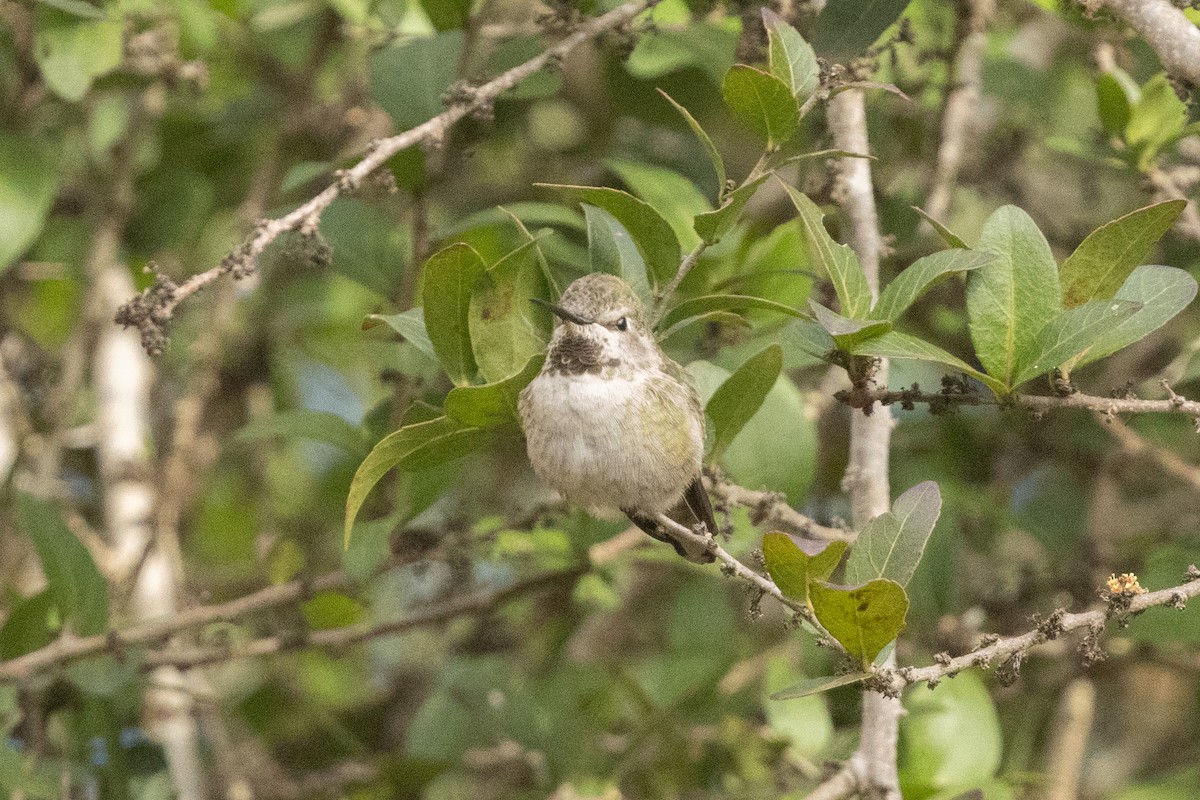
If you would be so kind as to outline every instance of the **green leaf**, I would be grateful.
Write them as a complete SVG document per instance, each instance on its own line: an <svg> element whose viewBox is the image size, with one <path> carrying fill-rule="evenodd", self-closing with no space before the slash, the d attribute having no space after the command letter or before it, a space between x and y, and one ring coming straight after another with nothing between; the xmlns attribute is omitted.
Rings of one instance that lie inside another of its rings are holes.
<svg viewBox="0 0 1200 800"><path fill-rule="evenodd" d="M362 322L361 330L367 330L384 323L419 351L435 361L438 359L424 322L424 308L416 307L401 313L392 315L375 314L367 315Z"/></svg>
<svg viewBox="0 0 1200 800"><path fill-rule="evenodd" d="M790 323L786 326L781 334L781 341L785 348L793 350L798 350L816 358L827 361L833 352L838 349L837 344L829 333L819 323L803 320Z"/></svg>
<svg viewBox="0 0 1200 800"><path fill-rule="evenodd" d="M393 290L399 266L407 259L407 246L393 219L383 214L377 206L355 197L339 197L325 210L320 222L320 229L332 250L332 269L384 297Z"/></svg>
<svg viewBox="0 0 1200 800"><path fill-rule="evenodd" d="M613 274L623 279L647 307L652 295L645 262L629 232L615 216L600 208L585 204L583 208L587 222L590 271Z"/></svg>
<svg viewBox="0 0 1200 800"><path fill-rule="evenodd" d="M977 248L998 255L996 261L969 274L967 285L967 305L970 332L977 356L987 371L1009 390L1023 363L1035 352L1037 337L1042 327L1057 315L1061 308L1061 297L1056 264L1045 237L1025 212L1013 206L1004 206L993 213L984 226Z"/></svg>
<svg viewBox="0 0 1200 800"><path fill-rule="evenodd" d="M1197 294L1197 281L1184 270L1160 265L1147 265L1136 268L1115 296L1114 300L1141 303L1141 308L1114 328L1098 337L1084 355L1075 361L1074 366L1080 366L1107 356L1145 337L1162 326L1190 304Z"/></svg>
<svg viewBox="0 0 1200 800"><path fill-rule="evenodd" d="M821 550L811 555L805 551L787 534L779 532L770 532L764 535L762 549L767 570L776 586L788 597L809 604L809 585L815 581L824 581L832 574L846 549L846 542L840 541L830 542Z"/></svg>
<svg viewBox="0 0 1200 800"><path fill-rule="evenodd" d="M36 0L40 3L83 19L100 20L107 19L107 15L104 10L81 0Z"/></svg>
<svg viewBox="0 0 1200 800"><path fill-rule="evenodd" d="M782 183L797 210L805 232L811 264L831 280L841 305L841 314L852 319L865 319L871 310L871 295L864 273L856 255L850 247L835 242L825 229L823 223L824 214L807 196L787 184Z"/></svg>
<svg viewBox="0 0 1200 800"><path fill-rule="evenodd" d="M709 158L714 170L717 181L717 191L715 195L718 199L724 196L727 178L726 172L723 160L711 139L688 110L672 98L660 88L659 92L683 117L698 139Z"/></svg>
<svg viewBox="0 0 1200 800"><path fill-rule="evenodd" d="M344 546L349 546L354 522L363 503L371 490L387 472L394 468L404 471L422 470L456 459L493 441L494 435L490 430L465 426L454 420L444 416L429 421L403 427L380 440L359 466L353 478L347 495L344 525Z"/></svg>
<svg viewBox="0 0 1200 800"><path fill-rule="evenodd" d="M58 635L61 629L61 616L55 594L48 589L12 604L11 611L0 629L0 659L9 660L49 645Z"/></svg>
<svg viewBox="0 0 1200 800"><path fill-rule="evenodd" d="M852 672L846 674L813 678L805 680L770 695L771 700L785 700L803 697L847 685L858 683L871 676L870 672Z"/></svg>
<svg viewBox="0 0 1200 800"><path fill-rule="evenodd" d="M891 331L892 323L887 320L873 320L849 319L821 305L814 300L809 300L809 306L813 311L817 321L832 337L838 348L849 351L853 349L862 342Z"/></svg>
<svg viewBox="0 0 1200 800"><path fill-rule="evenodd" d="M918 565L927 542L940 515L942 503L938 485L932 481L926 481L911 488L899 496L894 502L891 510L870 520L859 535L851 551L846 567L845 578L853 586L878 578L890 579L903 587L907 585Z"/></svg>
<svg viewBox="0 0 1200 800"><path fill-rule="evenodd" d="M858 657L865 670L877 656L903 630L909 604L904 589L898 584L890 580L876 579L856 588L848 588L813 582L809 589L813 608L819 622L852 656Z"/></svg>
<svg viewBox="0 0 1200 800"><path fill-rule="evenodd" d="M1140 99L1140 89L1130 76L1118 67L1113 66L1109 71L1100 74L1096 81L1097 109L1105 132L1112 136L1120 136L1125 130L1130 120L1133 108Z"/></svg>
<svg viewBox="0 0 1200 800"><path fill-rule="evenodd" d="M788 703L770 702L772 694L794 686L805 679L806 675L792 665L792 658L782 653L768 658L760 695L767 725L773 735L784 737L788 742L788 755L818 759L826 753L834 737L834 725L828 704L824 698L814 694Z"/></svg>
<svg viewBox="0 0 1200 800"><path fill-rule="evenodd" d="M538 374L544 361L544 354L535 354L529 358L523 369L510 377L486 385L456 387L450 391L445 400L445 411L448 416L464 424L481 428L488 428L519 421L517 403L519 394Z"/></svg>
<svg viewBox="0 0 1200 800"><path fill-rule="evenodd" d="M907 692L904 698L905 713L901 718L900 750L898 759L903 797L927 797L943 789L978 786L993 776L1000 765L1003 752L1002 728L988 690L978 672L968 671L951 680L943 681L935 689Z"/></svg>
<svg viewBox="0 0 1200 800"><path fill-rule="evenodd" d="M0 274L32 245L41 232L56 192L59 181L57 162L46 149L39 146L35 140L0 132Z"/></svg>
<svg viewBox="0 0 1200 800"><path fill-rule="evenodd" d="M1172 225L1188 202L1181 199L1162 202L1139 209L1103 225L1088 235L1075 251L1063 263L1060 273L1064 306L1070 309L1090 301L1112 298L1136 266L1143 264L1153 247Z"/></svg>
<svg viewBox="0 0 1200 800"><path fill-rule="evenodd" d="M763 22L768 34L770 72L789 87L793 96L801 102L813 94L819 84L819 68L813 49L794 28L769 8L762 8Z"/></svg>
<svg viewBox="0 0 1200 800"><path fill-rule="evenodd" d="M799 108L790 88L775 76L749 66L737 64L733 66L726 75L722 88L723 98L737 120L751 131L767 140L768 148L774 149L791 138L799 125Z"/></svg>
<svg viewBox="0 0 1200 800"><path fill-rule="evenodd" d="M778 377L782 367L782 353L778 344L772 344L748 359L720 386L707 403L705 411L714 424L714 438L709 458L712 463L718 461L735 437L758 410Z"/></svg>
<svg viewBox="0 0 1200 800"><path fill-rule="evenodd" d="M914 302L931 287L952 274L977 269L990 263L996 258L993 254L981 251L955 249L935 253L917 260L904 270L884 289L871 313L871 318L895 321Z"/></svg>
<svg viewBox="0 0 1200 800"><path fill-rule="evenodd" d="M368 57L368 83L370 96L392 119L399 130L412 129L443 111L442 96L455 79L465 37L463 30L446 30L432 37L409 39L401 43L371 51Z"/></svg>
<svg viewBox="0 0 1200 800"><path fill-rule="evenodd" d="M673 29L661 28L653 34L639 37L637 45L626 61L625 67L631 75L642 80L651 81L670 73L693 67L702 71L718 86L731 64L739 30L736 19L727 18L724 23L695 22Z"/></svg>
<svg viewBox="0 0 1200 800"><path fill-rule="evenodd" d="M443 31L465 27L470 15L473 0L420 0L420 4L436 30Z"/></svg>
<svg viewBox="0 0 1200 800"><path fill-rule="evenodd" d="M526 225L536 228L547 226L552 226L582 233L586 230L583 215L576 210L567 208L560 204L531 201L523 201L490 208L459 218L445 228L438 228L434 238L440 240L452 238L472 229L506 222L515 217Z"/></svg>
<svg viewBox="0 0 1200 800"><path fill-rule="evenodd" d="M880 37L887 28L897 21L910 0L829 0L818 17L810 35L810 40L817 53L828 60L844 63L861 54Z"/></svg>
<svg viewBox="0 0 1200 800"><path fill-rule="evenodd" d="M763 181L767 179L768 175L762 175L740 186L726 196L720 206L715 210L696 215L693 221L693 226L696 233L706 244L715 244L736 226L745 207Z"/></svg>
<svg viewBox="0 0 1200 800"><path fill-rule="evenodd" d="M549 312L531 302L531 298L546 297L547 285L537 258L536 241L531 239L501 259L481 276L471 296L468 319L472 350L480 371L488 382L493 383L507 378L523 368L532 357L544 351L552 323Z"/></svg>
<svg viewBox="0 0 1200 800"><path fill-rule="evenodd" d="M456 385L468 385L476 370L469 329L469 313L471 297L477 283L486 271L486 266L481 256L469 245L456 243L436 253L427 260L423 269L424 284L423 291L424 320L434 350L447 373Z"/></svg>
<svg viewBox="0 0 1200 800"><path fill-rule="evenodd" d="M1130 118L1125 130L1125 139L1135 157L1136 165L1142 171L1147 171L1162 148L1183 134L1187 121L1187 108L1176 94L1165 74L1160 73L1152 78L1142 88L1140 98L1132 110Z"/></svg>
<svg viewBox="0 0 1200 800"><path fill-rule="evenodd" d="M661 332L657 337L660 343L666 341L679 332L695 324L704 323L714 323L734 326L740 328L748 329L752 326L745 318L735 313L717 310L691 316L679 320Z"/></svg>
<svg viewBox="0 0 1200 800"><path fill-rule="evenodd" d="M859 343L851 349L852 354L884 358L911 359L943 364L961 372L965 373L987 385L998 396L1005 394L1007 390L1004 384L972 367L964 361L944 350L924 340L896 331L890 331L881 335Z"/></svg>
<svg viewBox="0 0 1200 800"><path fill-rule="evenodd" d="M1027 360L1023 358L1020 370L1011 383L1015 387L1028 380L1084 355L1098 340L1115 330L1143 307L1141 303L1115 300L1092 301L1065 311L1042 328Z"/></svg>
<svg viewBox="0 0 1200 800"><path fill-rule="evenodd" d="M96 78L106 75L119 65L123 50L123 23L119 21L82 19L74 12L66 13L47 6L39 6L37 16L37 30L35 35L34 56L48 87L62 99L72 102L82 99Z"/></svg>
<svg viewBox="0 0 1200 800"><path fill-rule="evenodd" d="M942 223L917 206L910 206L916 213L929 223L931 227L935 230L950 247L961 249L970 249L963 239L953 232Z"/></svg>
<svg viewBox="0 0 1200 800"><path fill-rule="evenodd" d="M276 437L291 439L306 439L324 443L360 457L365 453L367 445L362 430L336 414L306 409L294 409L253 420L238 431L229 442L235 445L244 445L263 438Z"/></svg>
<svg viewBox="0 0 1200 800"><path fill-rule="evenodd" d="M604 210L619 223L631 238L657 285L668 283L678 269L681 259L679 242L670 224L649 204L623 191L610 188L547 184L534 184L540 187L561 190L591 205ZM595 223L588 217L588 229L590 234ZM647 283L644 276L640 282Z"/></svg>
<svg viewBox="0 0 1200 800"><path fill-rule="evenodd" d="M712 211L712 206L696 186L687 178L674 171L623 159L606 159L604 165L614 172L632 191L660 214L670 225L683 249L691 251L701 240L693 228L693 217Z"/></svg>
<svg viewBox="0 0 1200 800"><path fill-rule="evenodd" d="M729 310L761 309L807 320L809 315L791 307L763 298L743 295L717 294L691 298L680 303L671 308L664 317L659 326L666 327L678 321L714 311Z"/></svg>
<svg viewBox="0 0 1200 800"><path fill-rule="evenodd" d="M32 540L46 578L47 590L52 593L63 624L69 626L78 636L102 633L107 628L109 609L108 586L88 551L65 524L59 511L52 504L20 492L16 498L16 518L21 530Z"/></svg>

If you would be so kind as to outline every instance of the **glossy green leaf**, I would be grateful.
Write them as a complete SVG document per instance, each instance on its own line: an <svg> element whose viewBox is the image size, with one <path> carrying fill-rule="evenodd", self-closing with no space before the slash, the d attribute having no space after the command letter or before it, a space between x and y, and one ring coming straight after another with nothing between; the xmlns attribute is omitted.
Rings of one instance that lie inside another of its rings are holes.
<svg viewBox="0 0 1200 800"><path fill-rule="evenodd" d="M961 249L970 249L963 239L953 232L942 223L917 206L911 206L912 209L929 224L950 247Z"/></svg>
<svg viewBox="0 0 1200 800"><path fill-rule="evenodd" d="M485 380L491 383L502 381L522 369L532 357L544 351L552 324L551 315L546 309L533 303L530 299L546 296L548 288L538 260L535 240L529 240L505 256L480 277L471 296L468 319L473 355Z"/></svg>
<svg viewBox="0 0 1200 800"><path fill-rule="evenodd" d="M690 112L661 89L658 89L659 93L677 110L687 123L700 142L712 165L717 181L717 190L715 196L719 199L725 195L727 177L723 159L710 138Z"/></svg>
<svg viewBox="0 0 1200 800"><path fill-rule="evenodd" d="M729 294L716 294L691 298L680 303L671 308L664 317L660 325L664 328L684 319L715 311L757 309L776 312L797 318L808 319L810 315L788 306L759 297Z"/></svg>
<svg viewBox="0 0 1200 800"><path fill-rule="evenodd" d="M347 495L344 525L344 545L349 546L354 522L363 503L373 487L393 468L408 471L426 469L461 457L490 443L494 438L493 431L467 426L444 416L429 421L403 427L380 440L359 466L353 478Z"/></svg>
<svg viewBox="0 0 1200 800"><path fill-rule="evenodd" d="M845 63L852 58L863 54L867 48L875 42L887 28L897 21L908 5L909 0L828 0L814 25L809 38L817 53L828 60Z"/></svg>
<svg viewBox="0 0 1200 800"><path fill-rule="evenodd" d="M231 444L245 444L269 437L279 437L287 439L304 439L325 443L359 457L365 453L367 446L362 430L336 414L308 409L293 409L253 420L239 430L231 440Z"/></svg>
<svg viewBox="0 0 1200 800"><path fill-rule="evenodd" d="M88 551L66 525L58 509L50 503L19 492L16 498L16 517L20 530L32 540L46 578L47 590L52 593L62 622L80 636L101 633L107 628L109 611L108 586Z"/></svg>
<svg viewBox="0 0 1200 800"><path fill-rule="evenodd" d="M56 161L47 150L31 139L20 137L0 131L0 274L35 242L42 230L59 182Z"/></svg>
<svg viewBox="0 0 1200 800"><path fill-rule="evenodd" d="M399 130L411 129L439 114L443 109L442 96L455 79L465 38L463 30L446 30L431 37L406 39L392 45L372 50L368 58L368 81L370 96L392 119Z"/></svg>
<svg viewBox="0 0 1200 800"><path fill-rule="evenodd" d="M1086 237L1076 250L1064 261L1060 273L1064 306L1068 309L1090 301L1112 298L1136 266L1143 264L1154 246L1172 225L1187 204L1185 200L1170 200L1136 210L1098 228Z"/></svg>
<svg viewBox="0 0 1200 800"><path fill-rule="evenodd" d="M538 374L544 361L544 354L532 355L523 368L516 374L496 382L477 386L463 386L452 389L446 397L444 408L448 416L466 425L482 428L488 428L519 421L517 403L519 394Z"/></svg>
<svg viewBox="0 0 1200 800"><path fill-rule="evenodd" d="M760 185L767 179L768 175L763 175L740 186L726 196L719 207L715 210L696 215L693 221L693 226L696 233L706 244L715 244L732 230L737 224L745 207Z"/></svg>
<svg viewBox="0 0 1200 800"><path fill-rule="evenodd" d="M905 713L901 719L900 751L898 760L902 789L905 797L926 797L943 789L978 786L989 780L999 767L1003 753L1002 731L993 701L978 671L966 671L953 680L944 681L931 691L922 687L908 692L904 698Z"/></svg>
<svg viewBox="0 0 1200 800"><path fill-rule="evenodd" d="M853 586L878 578L890 579L902 587L907 586L921 559L927 542L940 515L942 503L938 485L932 481L926 481L911 488L896 498L890 510L870 520L860 533L847 560L845 580Z"/></svg>
<svg viewBox="0 0 1200 800"><path fill-rule="evenodd" d="M714 436L709 459L713 462L718 461L736 436L759 409L778 377L782 366L782 354L779 345L773 344L746 360L721 386L708 401L705 411L714 424Z"/></svg>
<svg viewBox="0 0 1200 800"><path fill-rule="evenodd" d="M680 244L670 224L649 204L624 191L610 188L547 184L534 184L540 187L561 190L587 204L602 209L618 221L631 237L656 284L665 284L673 277L679 266L681 259ZM589 220L589 232L593 228Z"/></svg>
<svg viewBox="0 0 1200 800"><path fill-rule="evenodd" d="M603 164L611 170L639 197L659 213L670 225L683 249L691 251L701 240L693 228L693 220L696 216L712 211L712 205L691 180L672 170L624 159L608 159Z"/></svg>
<svg viewBox="0 0 1200 800"><path fill-rule="evenodd" d="M825 229L823 223L824 214L806 195L787 184L783 184L797 210L804 229L808 245L809 257L812 266L830 279L840 302L842 315L854 319L865 319L870 312L872 300L870 290L858 258L849 246L835 242Z"/></svg>
<svg viewBox="0 0 1200 800"><path fill-rule="evenodd" d="M895 321L922 295L937 283L953 274L977 269L993 261L996 257L989 252L957 249L953 249L932 254L916 260L886 286L871 313L871 318Z"/></svg>
<svg viewBox="0 0 1200 800"><path fill-rule="evenodd" d="M861 682L871 676L870 672L851 672L845 674L812 678L802 681L787 688L776 692L769 697L773 700L785 700L803 697L823 692L832 689Z"/></svg>
<svg viewBox="0 0 1200 800"><path fill-rule="evenodd" d="M603 209L585 204L584 209L588 233L588 249L591 272L602 272L616 275L625 281L644 304L649 305L652 292L646 264L629 232L616 217Z"/></svg>
<svg viewBox="0 0 1200 800"><path fill-rule="evenodd" d="M884 358L912 359L942 364L979 380L989 387L997 396L1006 393L1006 386L990 376L975 369L964 361L937 346L916 337L896 331L891 331L856 344L851 350L852 354Z"/></svg>
<svg viewBox="0 0 1200 800"><path fill-rule="evenodd" d="M891 330L892 324L889 320L849 319L821 305L814 300L810 300L809 305L813 312L817 322L830 334L839 349L850 351L861 343Z"/></svg>
<svg viewBox="0 0 1200 800"><path fill-rule="evenodd" d="M437 361L437 355L425 325L424 318L424 309L420 306L401 313L392 315L376 314L367 315L362 322L362 330L368 330L381 324L385 324L418 350L432 359Z"/></svg>
<svg viewBox="0 0 1200 800"><path fill-rule="evenodd" d="M1129 319L1143 307L1141 303L1115 300L1095 300L1065 311L1045 325L1037 338L1027 359L1023 359L1020 370L1011 382L1014 387L1028 380L1084 355L1099 340L1118 329L1121 323Z"/></svg>
<svg viewBox="0 0 1200 800"><path fill-rule="evenodd" d="M809 604L809 585L814 581L826 581L840 561L847 545L841 541L829 542L822 550L811 555L800 548L789 535L779 532L770 532L764 535L762 549L767 570L773 581L786 596Z"/></svg>
<svg viewBox="0 0 1200 800"><path fill-rule="evenodd" d="M43 5L38 8L34 51L34 56L47 86L62 99L72 102L82 99L96 78L103 76L116 69L120 62L123 50L123 23L117 20L99 19L83 19L73 12L69 13Z"/></svg>
<svg viewBox="0 0 1200 800"><path fill-rule="evenodd" d="M851 655L857 657L864 668L868 668L877 655L903 630L909 604L904 589L891 580L875 579L855 589L819 583L810 584L809 590L812 606L819 622Z"/></svg>
<svg viewBox="0 0 1200 800"><path fill-rule="evenodd" d="M763 7L762 12L763 23L768 33L768 57L771 73L789 87L794 97L803 103L819 86L819 67L813 49L795 29L772 10Z"/></svg>
<svg viewBox="0 0 1200 800"><path fill-rule="evenodd" d="M1140 89L1130 76L1118 67L1112 66L1110 70L1100 74L1096 80L1097 110L1106 133L1113 136L1121 135L1128 124L1134 107L1140 98Z"/></svg>
<svg viewBox="0 0 1200 800"><path fill-rule="evenodd" d="M1057 266L1045 237L1025 212L1013 206L1004 206L993 213L984 226L977 248L994 254L998 257L991 263L970 273L967 283L967 306L970 332L977 356L988 373L1009 389L1025 361L1035 354L1037 337L1043 326L1058 315L1062 305Z"/></svg>
<svg viewBox="0 0 1200 800"><path fill-rule="evenodd" d="M1107 356L1145 337L1165 324L1191 303L1197 292L1197 281L1184 270L1160 265L1147 265L1136 268L1115 295L1115 300L1141 303L1141 308L1114 328L1095 339L1086 353L1075 361L1075 366L1080 366Z"/></svg>
<svg viewBox="0 0 1200 800"><path fill-rule="evenodd" d="M775 76L752 67L738 64L732 67L726 75L722 88L723 98L737 120L747 128L766 140L769 148L777 147L790 139L797 129L799 121L799 108L790 88Z"/></svg>
<svg viewBox="0 0 1200 800"><path fill-rule="evenodd" d="M477 284L486 271L486 265L480 255L469 245L457 242L436 253L427 260L423 269L423 300L425 325L434 349L443 367L456 385L468 385L476 371L469 326L469 314L471 298Z"/></svg>

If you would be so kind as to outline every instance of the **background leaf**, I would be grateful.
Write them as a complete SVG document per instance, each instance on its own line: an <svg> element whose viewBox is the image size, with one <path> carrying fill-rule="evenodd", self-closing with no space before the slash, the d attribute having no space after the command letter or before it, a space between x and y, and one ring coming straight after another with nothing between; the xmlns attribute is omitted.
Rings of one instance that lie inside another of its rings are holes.
<svg viewBox="0 0 1200 800"><path fill-rule="evenodd" d="M806 235L810 263L831 280L840 302L842 315L854 319L865 319L871 310L871 294L859 261L850 246L836 243L825 229L822 222L824 214L807 196L785 183L784 187L797 210Z"/></svg>
<svg viewBox="0 0 1200 800"><path fill-rule="evenodd" d="M433 36L411 39L372 51L369 61L369 89L371 97L392 119L399 130L409 130L443 111L442 96L455 78L464 40L463 30L445 30Z"/></svg>
<svg viewBox="0 0 1200 800"><path fill-rule="evenodd" d="M30 139L0 131L0 274L31 246L41 231L58 186L58 174L54 166L54 160L46 150Z"/></svg>
<svg viewBox="0 0 1200 800"><path fill-rule="evenodd" d="M993 254L981 251L954 249L932 254L918 259L905 269L884 288L877 303L870 313L873 318L895 321L914 302L934 285L954 273L970 271L986 265L996 258Z"/></svg>
<svg viewBox="0 0 1200 800"><path fill-rule="evenodd" d="M706 405L705 412L714 423L714 436L709 458L713 462L719 460L734 438L759 409L779 375L782 365L781 348L777 345L770 345L744 362L716 391Z"/></svg>
<svg viewBox="0 0 1200 800"><path fill-rule="evenodd" d="M725 195L727 177L723 159L709 136L690 112L660 88L659 93L679 112L700 142L712 165L717 181L717 190L714 196L720 198Z"/></svg>
<svg viewBox="0 0 1200 800"><path fill-rule="evenodd" d="M365 317L362 323L362 329L367 330L381 324L385 324L411 344L418 350L433 360L437 361L437 355L424 323L424 307L416 307L400 313L391 315L377 314L372 314Z"/></svg>
<svg viewBox="0 0 1200 800"><path fill-rule="evenodd" d="M895 23L908 5L908 0L829 0L818 17L810 36L810 40L817 53L830 60L845 63L848 59L862 54L891 25Z"/></svg>

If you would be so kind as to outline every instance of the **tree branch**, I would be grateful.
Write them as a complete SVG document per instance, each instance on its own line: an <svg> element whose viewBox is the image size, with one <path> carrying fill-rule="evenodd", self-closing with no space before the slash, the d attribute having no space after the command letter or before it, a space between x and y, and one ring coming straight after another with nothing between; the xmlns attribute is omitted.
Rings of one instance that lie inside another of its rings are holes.
<svg viewBox="0 0 1200 800"><path fill-rule="evenodd" d="M711 496L719 503L738 505L750 509L750 520L754 525L774 530L779 530L806 538L833 541L854 541L855 535L853 531L821 525L791 507L783 494L776 492L759 491L746 488L724 479L706 479L705 484Z"/></svg>
<svg viewBox="0 0 1200 800"><path fill-rule="evenodd" d="M1200 87L1200 29L1185 16L1182 10L1166 0L1076 0L1090 12L1094 12L1100 8L1106 8L1133 28L1148 43L1158 56L1165 70L1175 76L1186 80L1196 87Z"/></svg>
<svg viewBox="0 0 1200 800"><path fill-rule="evenodd" d="M1188 601L1200 595L1200 569L1193 565L1189 567L1182 584L1174 587L1140 594L1127 591L1105 591L1102 595L1108 607L1074 614L1058 609L1028 632L1014 637L985 639L986 644L972 652L956 657L943 654L936 659L937 663L921 668L907 667L880 672L870 684L880 691L898 696L899 692L911 684L922 683L935 685L941 680L973 667L986 667L997 661L1014 668L1007 674L1000 670L1001 679L1015 678L1021 657L1029 650L1073 631L1087 629L1097 635L1109 619L1114 619L1123 626L1133 617L1148 609L1160 606L1170 606L1182 610Z"/></svg>
<svg viewBox="0 0 1200 800"><path fill-rule="evenodd" d="M850 451L842 489L850 494L854 528L860 530L873 518L890 510L889 454L892 417L888 409L875 413L853 413L851 419ZM866 789L881 800L900 800L897 766L899 720L902 712L898 697L865 691L863 701L859 745L850 763ZM862 266L873 300L879 296L879 262L884 249L874 197L870 161L865 159L844 159L838 162L839 182L835 197L850 220L850 243ZM870 151L866 118L865 93L860 89L852 89L838 94L830 100L827 110L828 125L836 148L862 154ZM873 380L887 386L888 364L886 358L878 361ZM887 663L894 664L894 650Z"/></svg>
<svg viewBox="0 0 1200 800"><path fill-rule="evenodd" d="M127 326L136 325L142 333L144 345L149 349L162 347L163 328L182 301L228 273L241 278L254 272L259 255L279 236L290 231L315 233L323 212L335 199L358 188L367 176L399 152L417 145L431 145L444 141L450 129L459 121L474 112L490 107L499 96L526 78L559 61L580 45L629 21L659 0L632 0L599 17L585 23L557 44L531 59L479 86L470 89L469 94L435 117L403 133L373 142L367 154L353 167L338 174L337 180L293 211L279 218L258 221L253 233L215 267L193 276L177 286L170 284L158 284L127 303L118 316L118 321Z"/></svg>
<svg viewBox="0 0 1200 800"><path fill-rule="evenodd" d="M928 404L936 413L957 406L990 406L1026 408L1039 414L1062 409L1085 409L1105 415L1152 413L1177 413L1200 419L1200 401L1193 401L1175 393L1164 380L1162 384L1170 396L1160 400L1147 400L1134 397L1100 397L1077 392L1060 396L1014 394L1002 400L989 393L965 390L961 383L948 382L940 392L923 392L915 385L909 389L893 390L874 388L857 388L837 393L836 398L842 402L857 408L869 407L874 402L886 407L896 403L909 410L914 404Z"/></svg>

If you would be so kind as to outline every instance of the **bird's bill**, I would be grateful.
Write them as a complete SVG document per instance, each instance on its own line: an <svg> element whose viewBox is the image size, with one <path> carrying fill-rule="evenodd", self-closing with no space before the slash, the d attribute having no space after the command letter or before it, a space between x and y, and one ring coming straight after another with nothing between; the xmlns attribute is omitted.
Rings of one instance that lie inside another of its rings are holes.
<svg viewBox="0 0 1200 800"><path fill-rule="evenodd" d="M548 309L561 319L572 322L578 325L587 325L594 324L596 320L587 318L545 300L538 298L530 298L531 302Z"/></svg>

